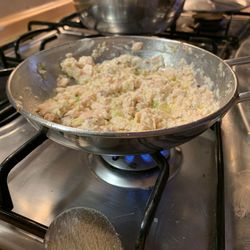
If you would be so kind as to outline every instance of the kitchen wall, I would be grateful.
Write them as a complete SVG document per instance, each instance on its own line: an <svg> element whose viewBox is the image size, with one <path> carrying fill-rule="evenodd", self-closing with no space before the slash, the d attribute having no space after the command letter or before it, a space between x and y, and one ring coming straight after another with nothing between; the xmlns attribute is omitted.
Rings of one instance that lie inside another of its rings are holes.
<svg viewBox="0 0 250 250"><path fill-rule="evenodd" d="M46 3L58 1L59 0L6 0L0 0L1 4L0 11L0 18L17 13L20 11L21 11L33 8Z"/></svg>
<svg viewBox="0 0 250 250"><path fill-rule="evenodd" d="M28 22L32 20L49 21L57 21L61 18L76 11L73 5L72 0L0 0L0 46L8 42L15 40L18 36L27 31L27 26Z"/></svg>

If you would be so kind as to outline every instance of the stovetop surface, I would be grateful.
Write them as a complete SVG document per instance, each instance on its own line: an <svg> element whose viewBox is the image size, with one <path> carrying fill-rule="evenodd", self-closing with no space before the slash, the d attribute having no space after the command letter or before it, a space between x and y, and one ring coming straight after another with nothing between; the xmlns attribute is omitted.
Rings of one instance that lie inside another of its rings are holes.
<svg viewBox="0 0 250 250"><path fill-rule="evenodd" d="M88 165L88 157L95 156L82 152L69 149L53 142L48 139L26 158L13 169L9 176L9 185L14 205L14 211L48 226L57 214L70 207L83 206L94 208L99 210L107 216L118 232L126 249L133 249L147 199L150 193L150 189L121 188L110 185L99 179L90 169ZM197 138L181 146L182 160L179 173L168 183L157 211L146 244L146 249L213 249L216 235L216 221L215 214L217 173L215 158L215 145L216 141L215 132L210 129L205 133ZM2 150L1 160L9 153L14 143L16 147L34 134L34 129L20 117L12 122L12 130L4 127L0 131L0 146ZM11 242L7 239L0 242L0 247L11 250ZM37 248L37 240L33 240L34 248L29 245L29 249L42 249L42 244ZM18 249L28 249L24 247ZM192 245L195 240L196 244Z"/></svg>
<svg viewBox="0 0 250 250"><path fill-rule="evenodd" d="M245 101L233 107L222 120L222 133L225 168L225 203L226 211L225 209L226 249L237 249L241 250L250 248L249 236L250 232L250 219L249 215L250 209L250 187L249 189L250 181L250 168L249 164L250 160L250 156L249 152L250 146L250 101ZM236 66L235 69L240 84L239 88L239 92L250 91L249 80L250 71L249 69L249 65ZM237 52L236 57L245 56L249 55L250 43L250 37L241 44L241 46Z"/></svg>

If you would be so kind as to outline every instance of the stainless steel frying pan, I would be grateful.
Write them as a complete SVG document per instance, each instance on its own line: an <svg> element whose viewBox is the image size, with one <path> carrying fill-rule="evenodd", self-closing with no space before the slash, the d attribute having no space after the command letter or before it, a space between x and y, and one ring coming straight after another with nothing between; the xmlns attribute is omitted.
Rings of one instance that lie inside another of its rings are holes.
<svg viewBox="0 0 250 250"><path fill-rule="evenodd" d="M80 149L97 154L102 154L117 155L147 153L152 152L166 148L170 148L190 140L203 132L212 125L226 113L230 108L234 104L250 98L250 92L242 93L238 93L238 85L236 76L230 65L249 62L249 57L244 61L224 61L211 53L197 47L177 41L152 37L119 36L115 37L105 37L81 40L40 52L28 58L15 69L10 76L7 87L7 93L10 101L14 106L33 126L39 130L43 129L49 138L59 143L75 149ZM106 132L86 131L61 125L45 120L35 113L36 106L40 103L54 94L54 90L56 86L56 79L60 71L59 63L64 58L66 53L72 53L75 58L79 57L83 55L91 55L92 51L105 41L107 49L97 59L98 62L118 56L125 53L133 53L142 57L152 57L160 54L164 57L165 63L177 67L183 57L190 64L192 63L196 72L197 81L201 84L206 84L204 80L204 76L211 78L219 92L219 96L220 108L215 112L194 122L171 128L144 132ZM132 42L142 41L144 45L142 50L137 52L131 52Z"/></svg>

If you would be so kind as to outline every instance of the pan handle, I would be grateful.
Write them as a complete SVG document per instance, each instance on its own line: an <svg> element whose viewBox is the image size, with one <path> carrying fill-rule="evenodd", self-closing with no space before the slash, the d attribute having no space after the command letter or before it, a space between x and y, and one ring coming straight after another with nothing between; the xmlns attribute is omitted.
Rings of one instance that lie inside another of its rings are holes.
<svg viewBox="0 0 250 250"><path fill-rule="evenodd" d="M250 63L250 56L243 56L245 57L241 57L230 59L225 60L223 61L229 65L229 66L240 65L246 64Z"/></svg>
<svg viewBox="0 0 250 250"><path fill-rule="evenodd" d="M236 103L239 103L245 101L249 101L250 99L250 91L246 91L246 92L239 93L237 99L236 98Z"/></svg>
<svg viewBox="0 0 250 250"><path fill-rule="evenodd" d="M230 66L241 65L250 63L250 56L243 56L245 57L241 57L225 60L223 61L226 63ZM236 98L236 103L239 103L245 101L250 100L250 91L246 91L246 92L239 93L237 99Z"/></svg>

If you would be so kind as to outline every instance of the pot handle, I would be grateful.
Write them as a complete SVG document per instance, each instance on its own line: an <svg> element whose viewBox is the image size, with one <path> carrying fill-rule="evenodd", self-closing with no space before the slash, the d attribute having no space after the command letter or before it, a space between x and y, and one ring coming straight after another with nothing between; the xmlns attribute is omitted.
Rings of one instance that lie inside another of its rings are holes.
<svg viewBox="0 0 250 250"><path fill-rule="evenodd" d="M230 66L241 65L250 63L250 56L243 56L245 57L241 57L230 59L224 60L224 62L228 64Z"/></svg>
<svg viewBox="0 0 250 250"><path fill-rule="evenodd" d="M246 56L242 57L236 58L224 60L224 62L228 64L230 66L241 65L250 63L250 56ZM239 103L245 101L250 100L250 91L245 91L247 92L243 92L238 94L238 98L236 99L236 103Z"/></svg>

